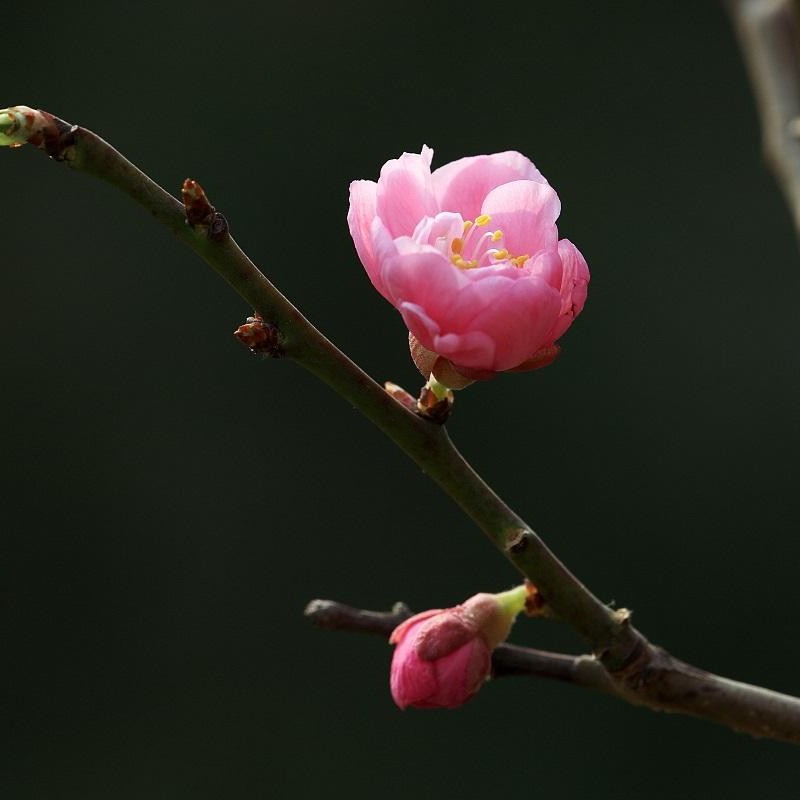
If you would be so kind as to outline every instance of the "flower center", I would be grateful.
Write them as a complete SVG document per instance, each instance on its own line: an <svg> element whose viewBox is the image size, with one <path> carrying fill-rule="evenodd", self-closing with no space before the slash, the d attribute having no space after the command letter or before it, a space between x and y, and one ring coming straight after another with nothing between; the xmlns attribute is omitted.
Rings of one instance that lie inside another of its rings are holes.
<svg viewBox="0 0 800 800"><path fill-rule="evenodd" d="M451 239L449 256L452 264L462 269L469 269L485 266L494 266L504 262L519 268L529 259L529 255L512 256L506 248L502 247L503 233L500 229L480 232L491 223L491 217L485 213L473 220L464 220L462 236Z"/></svg>

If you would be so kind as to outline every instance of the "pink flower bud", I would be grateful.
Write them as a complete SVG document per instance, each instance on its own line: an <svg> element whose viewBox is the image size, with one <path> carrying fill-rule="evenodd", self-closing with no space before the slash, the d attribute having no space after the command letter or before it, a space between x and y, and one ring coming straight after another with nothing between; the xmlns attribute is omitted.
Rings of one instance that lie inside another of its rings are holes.
<svg viewBox="0 0 800 800"><path fill-rule="evenodd" d="M415 361L425 375L428 366L440 382L454 387L459 382L453 373L469 381L489 378L499 371L536 369L549 363L559 354L555 344L584 306L589 275L585 259L570 241L558 238L556 220L560 211L559 197L532 163L516 151L465 158L431 171L432 150L424 146L420 155L406 153L384 165L378 181L356 181L351 184L348 223L359 256L375 288L399 310L410 332Z"/></svg>
<svg viewBox="0 0 800 800"><path fill-rule="evenodd" d="M396 646L391 664L390 686L393 699L401 709L411 706L419 708L454 708L464 703L475 694L490 674L492 650L506 638L516 615L524 606L527 589L523 586L498 595L479 593L455 608L429 610L411 617L394 630L389 641Z"/></svg>

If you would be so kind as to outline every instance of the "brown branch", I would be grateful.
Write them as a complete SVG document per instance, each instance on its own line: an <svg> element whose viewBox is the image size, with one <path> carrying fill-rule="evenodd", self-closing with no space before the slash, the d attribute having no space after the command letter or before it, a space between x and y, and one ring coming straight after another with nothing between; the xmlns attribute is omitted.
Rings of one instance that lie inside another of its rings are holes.
<svg viewBox="0 0 800 800"><path fill-rule="evenodd" d="M504 651L508 659L507 674L541 674L610 692L633 703L704 717L755 735L800 743L800 699L721 678L681 663L650 643L631 625L628 612L608 608L564 566L527 524L500 499L456 450L444 429L409 411L338 350L291 305L234 243L223 216L214 210L194 181L184 184L184 204L178 202L101 138L84 128L69 125L45 112L17 107L0 111L0 145L36 144L55 159L64 161L73 168L107 180L133 198L205 260L259 313L250 320L257 328L238 331L250 345L266 346L270 354L290 357L321 379L375 423L462 507L512 563L533 582L546 603L548 614L571 626L588 641L595 655L575 657L529 651ZM366 627L386 624L386 620L369 614L362 618ZM187 225L187 211L194 222Z"/></svg>
<svg viewBox="0 0 800 800"><path fill-rule="evenodd" d="M598 690L634 704L660 711L680 713L714 721L736 730L756 736L800 743L800 699L722 677L697 668L676 659L664 650L648 643L637 660L621 673L611 673L592 655L573 656L506 644L497 647L493 654L493 677L527 676L551 679ZM303 613L315 625L326 629L368 632L387 637L398 624L409 617L411 612L405 604L397 603L390 612L365 611L328 600L312 600Z"/></svg>
<svg viewBox="0 0 800 800"><path fill-rule="evenodd" d="M758 110L762 134L762 145L765 158L779 183L792 213L796 232L800 237L800 26L794 0L725 0L725 5L735 27L750 78Z"/></svg>
<svg viewBox="0 0 800 800"><path fill-rule="evenodd" d="M382 430L473 519L495 545L544 596L552 613L579 633L609 669L621 669L637 656L646 640L619 612L606 607L555 555L540 537L490 488L456 449L443 426L412 412L366 374L320 332L275 287L238 246L223 223L217 231L213 221L224 222L195 181L184 181L184 204L175 199L104 140L91 131L56 118L48 112L18 106L0 111L0 144L28 142L76 170L108 181L140 204L218 272L258 313L236 332L249 346L267 344L271 354L293 359L330 386ZM274 329L270 331L256 329L265 323Z"/></svg>
<svg viewBox="0 0 800 800"><path fill-rule="evenodd" d="M518 676L537 676L599 689L603 691L613 691L610 679L598 660L590 656L570 656L505 643L494 649L492 660L492 674L494 678ZM388 638L395 627L413 614L404 602L395 603L390 612L379 612L356 608L332 600L314 599L307 605L304 614L316 627L329 630L340 630L376 634Z"/></svg>

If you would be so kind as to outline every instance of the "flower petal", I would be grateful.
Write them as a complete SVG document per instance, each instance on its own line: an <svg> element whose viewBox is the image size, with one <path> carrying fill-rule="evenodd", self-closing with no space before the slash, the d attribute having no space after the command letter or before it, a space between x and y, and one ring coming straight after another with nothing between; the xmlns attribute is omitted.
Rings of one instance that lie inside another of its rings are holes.
<svg viewBox="0 0 800 800"><path fill-rule="evenodd" d="M579 250L568 240L564 239L559 242L558 249L562 261L563 273L561 292L561 306L558 319L548 335L548 339L552 342L557 341L571 325L574 319L582 310L586 300L589 277L588 265Z"/></svg>
<svg viewBox="0 0 800 800"><path fill-rule="evenodd" d="M493 361L490 365L463 362L464 366L489 368L495 371L504 371L519 365L546 343L546 338L558 316L561 303L559 293L543 280L536 276L529 277L510 283L504 291L498 294L488 306L471 321L470 328L484 332L495 343L496 353ZM458 367L459 362L451 358Z"/></svg>
<svg viewBox="0 0 800 800"><path fill-rule="evenodd" d="M412 705L416 705L436 696L438 685L434 664L420 660L414 651L414 638L412 629L409 635L397 645L393 654L390 676L390 688L392 696L398 706L402 709Z"/></svg>
<svg viewBox="0 0 800 800"><path fill-rule="evenodd" d="M441 612L435 619L430 619L421 625L416 637L415 647L417 653L421 659L431 661L439 659L455 651L477 635L476 625L471 625L455 610L449 609Z"/></svg>
<svg viewBox="0 0 800 800"><path fill-rule="evenodd" d="M368 273L376 271L375 258L372 248L371 229L372 220L376 217L376 197L377 185L374 181L358 180L350 183L350 202L347 218L349 229L359 256Z"/></svg>
<svg viewBox="0 0 800 800"><path fill-rule="evenodd" d="M389 644L396 644L402 641L408 632L410 628L417 625L431 617L442 613L445 609L430 609L414 615L398 625L393 631L389 639Z"/></svg>
<svg viewBox="0 0 800 800"><path fill-rule="evenodd" d="M432 343L435 352L451 361L455 366L473 367L480 368L486 364L493 364L496 359L496 345L489 334L483 331L473 331L460 334L452 333L435 336Z"/></svg>
<svg viewBox="0 0 800 800"><path fill-rule="evenodd" d="M386 259L382 269L382 279L387 289L390 301L397 306L404 302L408 302L420 305L426 312L438 315L450 308L457 292L470 282L464 272L453 266L448 258L434 248L426 245L416 245L407 238L394 240L398 254Z"/></svg>
<svg viewBox="0 0 800 800"><path fill-rule="evenodd" d="M424 150L422 155L405 153L399 158L388 161L382 168L377 186L377 198L376 207L377 213L393 236L411 235L419 221L426 216L434 216L438 210L432 186L429 155Z"/></svg>
<svg viewBox="0 0 800 800"><path fill-rule="evenodd" d="M529 180L545 184L546 180L529 159L514 150L495 154L463 158L440 167L433 172L433 186L439 206L443 210L458 211L463 217L474 220L481 212L483 200L491 190L505 183L518 180Z"/></svg>
<svg viewBox="0 0 800 800"><path fill-rule="evenodd" d="M556 193L549 185L530 181L512 181L492 190L486 197L481 208L481 213L491 216L491 227L503 230L505 247L515 256L524 255L532 256L543 250L555 250L558 239L558 233L555 222L560 212L560 202Z"/></svg>
<svg viewBox="0 0 800 800"><path fill-rule="evenodd" d="M464 645L458 650L445 657L433 662L436 677L437 689L435 697L430 699L432 706L444 708L454 708L462 705L478 691L488 676L491 668L491 654L488 647L479 637Z"/></svg>

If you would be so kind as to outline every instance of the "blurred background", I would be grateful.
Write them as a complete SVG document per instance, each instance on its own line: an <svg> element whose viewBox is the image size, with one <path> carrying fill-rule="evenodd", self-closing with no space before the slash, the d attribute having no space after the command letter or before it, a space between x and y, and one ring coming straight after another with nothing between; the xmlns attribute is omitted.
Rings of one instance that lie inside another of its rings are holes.
<svg viewBox="0 0 800 800"><path fill-rule="evenodd" d="M94 129L174 193L186 175L201 181L245 250L308 317L374 377L419 388L400 317L372 288L355 256L345 222L349 181L376 177L385 160L429 144L437 166L466 155L516 148L532 158L562 197L561 233L581 248L593 270L589 301L554 367L474 386L458 396L450 434L479 471L603 600L631 608L647 637L701 667L791 693L800 693L798 620L800 391L800 260L788 213L761 159L753 102L729 23L717 3L585 2L480 4L355 2L122 4L88 0L78 6L48 1L4 8L4 105L29 104ZM517 793L604 798L793 797L800 779L797 748L748 738L690 718L660 715L572 687L521 678L488 684L469 705L452 712L397 711L388 693L389 646L378 638L314 630L301 616L313 596L382 610L401 598L417 610L453 605L475 592L505 590L518 576L461 512L366 420L295 364L255 358L230 335L251 310L202 262L117 191L25 148L0 152L4 258L0 274L2 402L1 723L0 792L4 798L471 797ZM513 631L514 642L581 653L583 644L567 631L526 620Z"/></svg>

